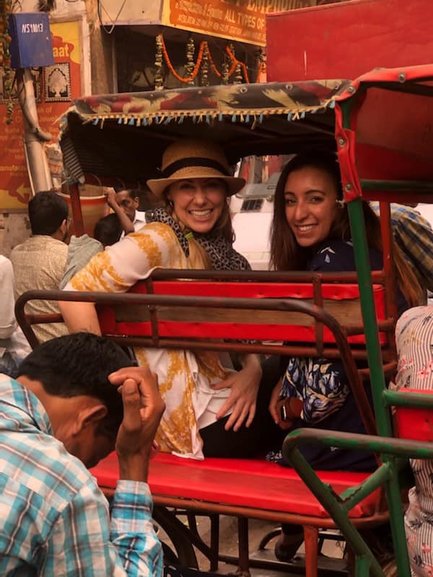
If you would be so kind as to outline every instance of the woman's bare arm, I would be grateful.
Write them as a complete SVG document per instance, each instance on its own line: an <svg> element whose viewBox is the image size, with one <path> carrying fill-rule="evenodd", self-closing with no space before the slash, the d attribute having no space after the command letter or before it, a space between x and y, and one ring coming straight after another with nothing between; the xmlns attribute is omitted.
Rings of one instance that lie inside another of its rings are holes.
<svg viewBox="0 0 433 577"><path fill-rule="evenodd" d="M101 333L100 327L96 312L95 306L93 303L85 302L78 302L64 301L59 303L60 309L66 325L70 333L84 331L100 335Z"/></svg>

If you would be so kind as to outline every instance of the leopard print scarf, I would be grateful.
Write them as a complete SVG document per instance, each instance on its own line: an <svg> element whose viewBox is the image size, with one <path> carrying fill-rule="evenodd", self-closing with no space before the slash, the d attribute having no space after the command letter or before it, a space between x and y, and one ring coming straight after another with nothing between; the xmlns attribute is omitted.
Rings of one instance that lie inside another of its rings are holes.
<svg viewBox="0 0 433 577"><path fill-rule="evenodd" d="M233 245L221 236L211 232L206 234L193 233L194 238L206 251L211 261L212 269L217 270L251 270L251 267L246 258L233 249ZM160 222L170 226L178 240L186 257L189 257L189 245L187 236L192 233L186 231L182 231L178 223L164 208L146 211L146 222Z"/></svg>

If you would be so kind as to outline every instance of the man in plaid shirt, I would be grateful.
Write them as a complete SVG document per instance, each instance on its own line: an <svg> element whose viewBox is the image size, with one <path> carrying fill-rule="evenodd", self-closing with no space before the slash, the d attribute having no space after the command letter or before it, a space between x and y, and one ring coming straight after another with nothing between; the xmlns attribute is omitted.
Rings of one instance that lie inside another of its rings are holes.
<svg viewBox="0 0 433 577"><path fill-rule="evenodd" d="M410 264L412 265L421 285L426 291L433 292L433 230L429 223L415 208L416 205L402 205L391 202L391 221L392 229L395 240ZM370 204L375 212L379 214L379 202L371 202Z"/></svg>
<svg viewBox="0 0 433 577"><path fill-rule="evenodd" d="M104 338L86 333L79 333L53 339L42 344L23 361L16 380L0 374L0 576L119 577L160 576L162 572L161 546L155 534L151 517L152 502L147 482L148 463L154 435L164 408L154 376L144 369L129 366L130 360L120 347ZM111 519L107 502L87 468L93 466L115 448L118 454L120 476L111 507Z"/></svg>

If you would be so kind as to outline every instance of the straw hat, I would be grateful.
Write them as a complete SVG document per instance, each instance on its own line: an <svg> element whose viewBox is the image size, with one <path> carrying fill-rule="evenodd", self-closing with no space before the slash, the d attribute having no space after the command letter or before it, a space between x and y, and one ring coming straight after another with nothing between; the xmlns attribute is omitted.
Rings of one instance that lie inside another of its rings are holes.
<svg viewBox="0 0 433 577"><path fill-rule="evenodd" d="M223 150L217 145L208 141L188 140L180 140L168 146L163 154L161 172L162 178L148 180L147 184L152 192L157 196L161 196L166 188L176 181L195 178L217 178L222 180L227 184L229 196L241 190L245 185L245 179L238 177L233 177Z"/></svg>

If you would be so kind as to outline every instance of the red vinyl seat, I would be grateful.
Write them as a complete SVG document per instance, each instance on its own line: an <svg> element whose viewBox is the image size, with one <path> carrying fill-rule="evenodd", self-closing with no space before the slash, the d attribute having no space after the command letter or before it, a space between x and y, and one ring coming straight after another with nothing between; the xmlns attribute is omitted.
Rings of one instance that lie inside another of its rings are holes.
<svg viewBox="0 0 433 577"><path fill-rule="evenodd" d="M164 499L172 497L188 500L253 509L282 512L324 518L329 516L302 481L294 470L277 464L259 460L208 458L202 461L181 458L170 454L159 453L151 462L149 478L150 487L156 503L164 504ZM338 494L360 483L368 477L368 473L327 471L320 473L320 478L331 486ZM118 477L118 469L117 456L113 453L92 470L102 490L112 492L115 488ZM376 491L350 510L350 518L360 518L372 515L377 508L380 492Z"/></svg>

